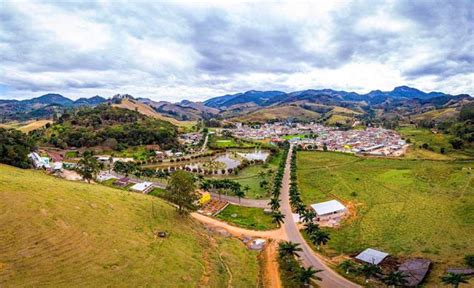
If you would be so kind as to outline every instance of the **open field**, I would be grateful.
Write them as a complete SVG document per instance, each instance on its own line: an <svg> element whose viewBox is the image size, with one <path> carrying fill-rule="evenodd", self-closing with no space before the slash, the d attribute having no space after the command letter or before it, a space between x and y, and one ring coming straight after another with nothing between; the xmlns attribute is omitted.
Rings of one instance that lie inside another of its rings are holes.
<svg viewBox="0 0 474 288"><path fill-rule="evenodd" d="M394 255L404 257L413 256L430 258L435 264L430 279L431 283L439 283L438 276L442 274L445 268L462 265L464 254L474 253L474 200L473 161L448 161L369 159L340 153L322 152L303 152L298 152L298 181L304 203L308 204L336 198L356 208L357 216L349 219L338 229L331 231L331 239L327 251L329 255L352 254L368 247L378 248Z"/></svg>
<svg viewBox="0 0 474 288"><path fill-rule="evenodd" d="M426 128L417 128L413 126L405 126L397 129L398 132L406 139L410 139L412 144L406 153L405 158L410 159L423 159L446 160L474 158L474 147L465 147L464 150L457 150L453 149L449 141L453 136L440 133L434 133ZM430 149L424 149L419 147L425 143L428 144ZM441 148L445 148L445 154L440 153Z"/></svg>
<svg viewBox="0 0 474 288"><path fill-rule="evenodd" d="M137 286L186 287L193 286L222 287L230 285L237 287L254 287L258 277L257 254L246 249L240 241L212 235L200 224L189 218L180 218L172 207L155 197L127 192L99 185L71 182L48 176L39 171L22 170L0 164L0 283L1 287L38 286L69 287L74 286ZM169 238L154 238L155 231L168 231Z"/></svg>
<svg viewBox="0 0 474 288"><path fill-rule="evenodd" d="M0 127L7 128L11 128L19 130L25 133L27 133L36 129L40 128L44 126L48 123L52 123L52 121L50 120L32 120L34 121L22 122L14 122L2 124L0 124Z"/></svg>
<svg viewBox="0 0 474 288"><path fill-rule="evenodd" d="M245 207L229 204L224 210L219 213L216 217L229 223L243 228L255 230L269 230L278 228L276 224L272 222L272 216L264 214L263 209L259 208L255 208ZM232 215L237 216L232 218Z"/></svg>

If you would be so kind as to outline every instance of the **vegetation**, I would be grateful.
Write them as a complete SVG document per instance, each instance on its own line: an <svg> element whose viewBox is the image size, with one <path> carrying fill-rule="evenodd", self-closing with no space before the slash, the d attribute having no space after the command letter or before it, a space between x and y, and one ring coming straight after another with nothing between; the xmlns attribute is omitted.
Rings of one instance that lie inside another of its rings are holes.
<svg viewBox="0 0 474 288"><path fill-rule="evenodd" d="M90 151L87 151L83 153L83 157L81 159L78 163L77 172L81 175L83 179L90 183L91 180L95 179L100 170L102 165L100 164Z"/></svg>
<svg viewBox="0 0 474 288"><path fill-rule="evenodd" d="M277 228L271 216L264 213L263 209L257 208L246 207L235 205L230 204L216 216L221 219L227 222L243 228L255 230L269 230Z"/></svg>
<svg viewBox="0 0 474 288"><path fill-rule="evenodd" d="M283 149L282 156L279 166L274 178L272 189L272 193L271 198L269 204L272 210L272 214L273 222L280 226L284 223L285 215L279 211L280 205L280 197L286 162L286 160L289 150L289 143L285 142Z"/></svg>
<svg viewBox="0 0 474 288"><path fill-rule="evenodd" d="M21 168L26 168L30 167L30 163L28 159L28 155L35 147L35 142L29 137L25 134L17 130L0 128L0 163L2 163L14 166Z"/></svg>
<svg viewBox="0 0 474 288"><path fill-rule="evenodd" d="M279 253L278 259L280 270L280 276L285 288L286 287L305 287L309 285L313 279L316 280L322 280L316 275L323 270L316 270L312 267L305 268L301 266L300 262L297 260L298 254L302 250L297 243L289 242L285 241L279 243L278 253Z"/></svg>
<svg viewBox="0 0 474 288"><path fill-rule="evenodd" d="M306 205L338 198L345 202L352 214L339 228L331 231L331 240L324 251L330 255L350 254L359 252L368 247L377 247L393 255L424 257L431 259L434 263L431 281L440 276L446 267L461 265L466 251L474 251L474 243L469 240L474 233L474 186L471 161L450 161L404 160L363 158L341 153L300 151L297 158L298 162L297 178L302 200Z"/></svg>
<svg viewBox="0 0 474 288"><path fill-rule="evenodd" d="M46 125L45 128L36 130L31 132L40 142L62 148L71 147L82 147L105 146L113 150L120 150L128 146L132 146L154 144L160 145L164 150L178 145L176 136L177 132L176 128L168 122L151 118L134 111L112 107L107 105L100 105L93 108L85 107L65 113L60 117L51 125Z"/></svg>
<svg viewBox="0 0 474 288"><path fill-rule="evenodd" d="M461 283L465 283L465 284L469 283L467 280L467 276L461 274L448 273L440 278L444 284L452 285L452 287L457 288Z"/></svg>
<svg viewBox="0 0 474 288"><path fill-rule="evenodd" d="M166 198L173 203L177 205L177 209L180 214L186 214L193 210L197 209L195 202L199 199L199 195L196 191L195 181L193 175L185 171L177 171L172 174L167 187L167 191Z"/></svg>
<svg viewBox="0 0 474 288"><path fill-rule="evenodd" d="M248 250L239 240L214 236L201 225L190 218L179 217L171 206L157 198L137 193L131 193L99 185L92 185L58 179L37 171L17 169L10 166L0 165L0 212L0 223L1 229L0 248L0 286L22 287L31 285L60 287L65 286L121 286L133 280L133 285L141 287L152 286L175 287L178 281L186 286L223 287L230 285L237 287L255 287L259 272L256 252ZM155 236L160 230L167 233L166 239Z"/></svg>

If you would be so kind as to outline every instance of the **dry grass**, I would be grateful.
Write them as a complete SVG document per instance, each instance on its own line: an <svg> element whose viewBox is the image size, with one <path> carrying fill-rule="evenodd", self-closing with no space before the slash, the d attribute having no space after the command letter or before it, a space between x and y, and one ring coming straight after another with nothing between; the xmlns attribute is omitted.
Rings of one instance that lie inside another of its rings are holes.
<svg viewBox="0 0 474 288"><path fill-rule="evenodd" d="M317 120L320 116L320 114L297 106L280 106L276 107L265 108L233 119L233 121L244 122L264 122L269 120L282 119L293 118L303 120Z"/></svg>
<svg viewBox="0 0 474 288"><path fill-rule="evenodd" d="M231 283L236 287L251 287L258 279L257 254L247 250L240 241L211 235L198 223L191 219L178 216L173 208L155 197L127 192L99 185L71 182L48 176L39 171L22 170L0 164L0 287L38 286L69 287L134 286L186 287L195 286L221 287ZM154 231L167 231L170 237L163 239L154 237Z"/></svg>
<svg viewBox="0 0 474 288"><path fill-rule="evenodd" d="M23 122L12 122L4 124L0 124L0 127L9 128L13 128L21 131L25 133L27 133L36 129L40 128L44 126L48 123L52 123L52 120L31 120L33 121Z"/></svg>

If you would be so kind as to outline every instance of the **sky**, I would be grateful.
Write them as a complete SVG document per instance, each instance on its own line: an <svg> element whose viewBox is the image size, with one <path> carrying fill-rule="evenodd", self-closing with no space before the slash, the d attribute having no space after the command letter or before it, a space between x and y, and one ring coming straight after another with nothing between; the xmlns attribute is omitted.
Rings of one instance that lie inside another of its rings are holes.
<svg viewBox="0 0 474 288"><path fill-rule="evenodd" d="M199 101L216 96L254 90L279 90L287 92L308 89L327 88L365 93L377 89L388 91L397 86L407 85L426 91L440 91L453 94L467 93L474 96L474 1L451 0L361 1L198 1L154 1L150 3L142 1L17 1L2 0L0 4L0 99L25 99L49 93L58 93L73 99L98 95L110 97L118 93L174 102L185 99Z"/></svg>

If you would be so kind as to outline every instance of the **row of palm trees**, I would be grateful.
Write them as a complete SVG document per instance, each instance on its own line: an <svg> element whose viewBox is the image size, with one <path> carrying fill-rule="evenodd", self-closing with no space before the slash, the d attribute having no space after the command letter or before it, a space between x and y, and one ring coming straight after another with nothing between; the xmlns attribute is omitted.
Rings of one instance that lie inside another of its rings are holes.
<svg viewBox="0 0 474 288"><path fill-rule="evenodd" d="M298 260L299 254L302 250L298 243L294 243L289 241L279 242L278 254L279 252L279 259L280 267L287 278L287 280L291 281L294 285L299 286L305 287L309 286L312 280L323 280L316 274L324 270L317 270L312 267L306 268L302 266Z"/></svg>
<svg viewBox="0 0 474 288"><path fill-rule="evenodd" d="M271 198L268 204L272 210L272 219L275 224L276 222L278 226L281 226L284 222L285 215L279 211L280 207L280 196L282 185L287 156L289 151L289 146L287 142L283 148L282 158L275 175L274 180Z"/></svg>

